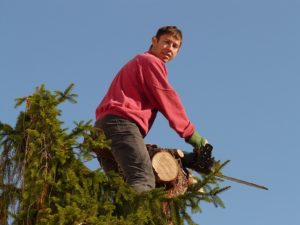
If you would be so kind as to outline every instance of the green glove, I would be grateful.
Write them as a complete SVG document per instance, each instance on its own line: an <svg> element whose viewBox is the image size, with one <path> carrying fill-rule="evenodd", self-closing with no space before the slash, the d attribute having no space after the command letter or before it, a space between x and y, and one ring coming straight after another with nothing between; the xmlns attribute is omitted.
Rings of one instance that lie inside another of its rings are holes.
<svg viewBox="0 0 300 225"><path fill-rule="evenodd" d="M208 143L206 139L200 136L200 135L197 131L193 131L195 132L188 138L186 138L186 142L192 145L194 148L199 149L204 146Z"/></svg>

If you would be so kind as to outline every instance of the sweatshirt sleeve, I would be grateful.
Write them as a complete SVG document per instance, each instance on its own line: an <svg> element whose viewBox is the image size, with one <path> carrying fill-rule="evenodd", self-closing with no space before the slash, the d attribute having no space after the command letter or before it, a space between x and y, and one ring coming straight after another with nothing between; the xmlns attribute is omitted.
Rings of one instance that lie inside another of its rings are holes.
<svg viewBox="0 0 300 225"><path fill-rule="evenodd" d="M151 63L145 63L142 67L144 78L146 84L147 90L145 90L148 99L154 107L156 107L165 117L169 122L170 127L176 131L180 137L185 138L191 136L194 131L194 125L190 122L180 99L176 92L170 84L167 79L167 72L165 67L163 63L154 59Z"/></svg>

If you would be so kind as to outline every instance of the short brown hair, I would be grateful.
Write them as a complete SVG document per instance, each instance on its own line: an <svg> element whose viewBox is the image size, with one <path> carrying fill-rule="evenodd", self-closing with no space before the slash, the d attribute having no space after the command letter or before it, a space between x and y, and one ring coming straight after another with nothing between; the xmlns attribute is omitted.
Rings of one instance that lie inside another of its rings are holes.
<svg viewBox="0 0 300 225"><path fill-rule="evenodd" d="M182 42L182 33L180 29L175 26L164 26L160 28L159 28L156 34L156 38L159 40L160 37L165 34L169 34L181 40Z"/></svg>
<svg viewBox="0 0 300 225"><path fill-rule="evenodd" d="M157 39L158 41L160 37L165 34L169 34L181 40L181 45L182 43L182 33L180 29L175 26L162 26L164 27L160 27L157 32L155 36ZM152 44L149 49L150 51L152 47Z"/></svg>

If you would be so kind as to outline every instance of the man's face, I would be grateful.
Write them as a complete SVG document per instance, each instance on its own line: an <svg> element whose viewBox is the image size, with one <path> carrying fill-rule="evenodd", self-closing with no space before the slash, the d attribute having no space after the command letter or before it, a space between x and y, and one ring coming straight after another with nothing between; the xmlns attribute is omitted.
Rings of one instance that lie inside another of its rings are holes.
<svg viewBox="0 0 300 225"><path fill-rule="evenodd" d="M150 52L165 62L165 63L173 59L177 54L180 48L181 44L181 40L169 34L165 34L161 36L160 36L159 40L155 37L152 38L152 47L150 50Z"/></svg>

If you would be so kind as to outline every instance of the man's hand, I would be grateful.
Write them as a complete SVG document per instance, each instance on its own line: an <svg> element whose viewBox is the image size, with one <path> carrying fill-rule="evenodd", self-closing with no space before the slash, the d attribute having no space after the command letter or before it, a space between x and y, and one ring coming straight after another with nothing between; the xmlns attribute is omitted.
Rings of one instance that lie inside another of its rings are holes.
<svg viewBox="0 0 300 225"><path fill-rule="evenodd" d="M191 169L194 170L199 173L205 174L209 174L212 170L215 160L214 162L214 157L212 157L212 152L213 146L209 144L206 144L206 145L198 149L194 148L193 153L185 153L184 157L182 158L182 162L183 166Z"/></svg>
<svg viewBox="0 0 300 225"><path fill-rule="evenodd" d="M206 139L200 136L200 134L196 131L194 131L194 132L190 137L186 139L186 142L190 144L196 149L201 149L199 148L203 147L208 143Z"/></svg>

